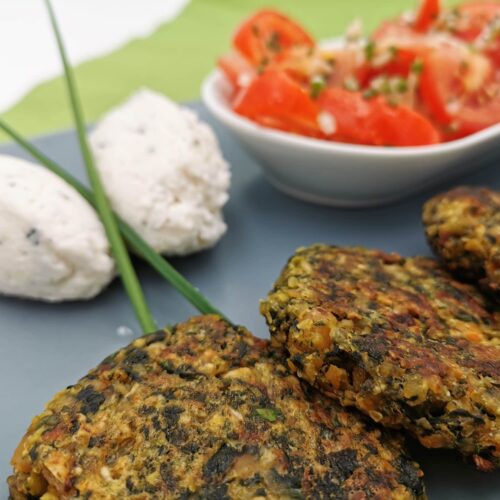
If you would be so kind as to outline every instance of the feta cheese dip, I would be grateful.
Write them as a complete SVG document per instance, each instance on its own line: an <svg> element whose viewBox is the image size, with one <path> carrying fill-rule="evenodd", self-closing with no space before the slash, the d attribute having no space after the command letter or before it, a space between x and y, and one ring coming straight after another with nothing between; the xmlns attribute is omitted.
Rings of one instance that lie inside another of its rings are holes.
<svg viewBox="0 0 500 500"><path fill-rule="evenodd" d="M114 210L127 222L158 252L168 255L185 255L214 246L227 229L222 213L222 208L228 199L230 180L229 168L221 153L216 137L210 127L199 120L195 113L174 103L163 95L149 90L140 90L122 105L105 115L90 136L91 144L106 191Z"/></svg>
<svg viewBox="0 0 500 500"><path fill-rule="evenodd" d="M79 193L54 174L40 166L18 158L2 155L0 159L0 293L2 294L53 302L94 298L115 276L115 268L104 229L95 211Z"/></svg>

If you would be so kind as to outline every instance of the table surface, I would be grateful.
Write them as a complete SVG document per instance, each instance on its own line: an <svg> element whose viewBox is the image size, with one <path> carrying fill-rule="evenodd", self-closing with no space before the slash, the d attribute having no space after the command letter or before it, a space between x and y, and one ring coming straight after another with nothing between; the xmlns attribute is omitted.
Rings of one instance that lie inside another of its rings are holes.
<svg viewBox="0 0 500 500"><path fill-rule="evenodd" d="M230 201L224 213L229 226L228 233L214 249L197 255L172 261L179 271L195 284L233 321L248 326L256 335L267 337L267 330L258 310L259 299L265 296L287 259L297 247L319 242L341 245L359 245L400 252L404 255L429 254L420 221L421 205L433 193L427 192L399 204L375 209L350 211L311 205L290 198L277 191L265 181L256 162L242 149L231 136L215 124L225 156L232 165L233 178ZM54 305L4 298L0 299L0 499L7 498L6 478L10 472L9 459L31 419L56 392L73 383L112 352L122 347L133 339L117 335L119 326L128 326L138 333L138 327L120 282L116 280L105 292L92 302ZM425 450L412 442L413 453L424 469L430 499L449 500L476 499L491 500L500 498L500 474L481 475L452 452ZM196 312L159 277L142 263L136 262L149 302L159 325L185 320ZM65 132L36 140L37 145L82 180L84 175L74 134ZM460 183L477 184L500 188L500 170L496 163L460 179ZM26 157L15 146L1 147L0 152ZM195 104L202 117L213 124L201 104Z"/></svg>

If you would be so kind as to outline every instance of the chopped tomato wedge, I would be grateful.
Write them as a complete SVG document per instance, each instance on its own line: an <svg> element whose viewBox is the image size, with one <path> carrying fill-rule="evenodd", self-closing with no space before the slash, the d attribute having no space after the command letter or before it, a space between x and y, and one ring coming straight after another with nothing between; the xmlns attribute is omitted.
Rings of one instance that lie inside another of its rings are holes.
<svg viewBox="0 0 500 500"><path fill-rule="evenodd" d="M498 123L500 114L500 94L497 94L495 98L491 99L486 103L475 100L468 102L461 111L457 119L457 130L449 132L447 139L454 139L472 134Z"/></svg>
<svg viewBox="0 0 500 500"><path fill-rule="evenodd" d="M422 0L420 7L417 13L414 25L414 29L419 32L427 32L431 26L439 16L441 9L440 0Z"/></svg>
<svg viewBox="0 0 500 500"><path fill-rule="evenodd" d="M283 51L294 46L301 46L314 47L315 43L313 39L305 30L292 20L277 11L265 9L258 12L245 21L237 30L233 39L233 46L254 65L257 66L267 63L272 60Z"/></svg>
<svg viewBox="0 0 500 500"><path fill-rule="evenodd" d="M386 103L382 97L375 100L373 114L372 118L369 124L377 133L375 145L398 146L416 146L436 144L440 142L440 136L437 130L428 119L421 114L407 106L401 105L395 107Z"/></svg>
<svg viewBox="0 0 500 500"><path fill-rule="evenodd" d="M471 54L465 59L455 52L438 51L431 54L425 59L420 91L424 103L429 111L440 124L447 127L444 134L445 140L457 139L484 129L500 121L500 85L499 76L495 72L490 61L484 56L480 54Z"/></svg>
<svg viewBox="0 0 500 500"><path fill-rule="evenodd" d="M238 89L248 85L256 74L256 71L250 63L242 56L235 52L232 52L223 56L218 59L218 65L235 89Z"/></svg>
<svg viewBox="0 0 500 500"><path fill-rule="evenodd" d="M351 92L337 88L326 90L321 96L319 101L321 109L331 114L336 125L336 130L332 135L337 140L352 143L381 146L409 146L426 145L438 143L440 138L438 132L425 117L406 106L391 106L381 97L369 100L365 99L360 92Z"/></svg>
<svg viewBox="0 0 500 500"><path fill-rule="evenodd" d="M335 124L335 131L331 135L336 140L345 142L370 145L375 143L375 135L373 130L367 126L367 122L372 114L372 103L364 98L359 92L352 92L339 88L331 88L322 93L320 97L319 102L322 111L330 114Z"/></svg>
<svg viewBox="0 0 500 500"><path fill-rule="evenodd" d="M457 100L464 91L460 73L460 60L453 53L445 55L441 52L436 51L430 54L425 58L421 77L420 92L423 101L431 115L442 125L449 125L452 120L449 110L450 102Z"/></svg>
<svg viewBox="0 0 500 500"><path fill-rule="evenodd" d="M496 91L490 87L494 76L491 64L483 55L470 52L465 54L462 50L451 48L433 51L426 56L424 60L420 88L421 97L430 114L442 125L450 125L454 122L460 121L460 117L472 102L485 103L490 100L487 96L495 95Z"/></svg>
<svg viewBox="0 0 500 500"><path fill-rule="evenodd" d="M500 3L496 2L477 2L458 6L456 9L456 19L451 27L453 35L470 42L474 41L493 20L500 15Z"/></svg>
<svg viewBox="0 0 500 500"><path fill-rule="evenodd" d="M496 65L500 65L500 39L499 35L500 19L500 3L494 2L479 2L459 6L456 11L457 15L456 21L452 27L453 35L468 42L476 44L476 48L490 57Z"/></svg>
<svg viewBox="0 0 500 500"><path fill-rule="evenodd" d="M286 73L275 71L268 71L255 78L251 84L241 92L234 102L233 108L236 113L251 119L262 125L278 129L317 137L321 135L317 119L319 110L316 102L311 99L307 92Z"/></svg>

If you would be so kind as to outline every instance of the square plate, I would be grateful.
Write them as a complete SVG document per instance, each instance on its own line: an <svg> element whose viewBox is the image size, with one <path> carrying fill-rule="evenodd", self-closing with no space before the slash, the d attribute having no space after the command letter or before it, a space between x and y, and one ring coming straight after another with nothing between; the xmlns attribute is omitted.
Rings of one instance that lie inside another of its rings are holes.
<svg viewBox="0 0 500 500"><path fill-rule="evenodd" d="M255 161L244 152L233 137L214 122L201 104L194 104L202 119L213 125L219 137L224 154L231 164L233 176L231 195L225 214L229 227L228 233L214 249L191 257L171 260L173 264L235 322L245 325L258 336L267 337L267 329L258 311L259 299L265 297L288 258L297 247L319 242L348 246L357 245L399 252L404 255L429 254L420 220L421 206L436 190L395 205L382 208L351 211L311 205L287 197L268 184ZM5 479L11 472L9 459L31 420L58 391L73 383L111 353L129 343L133 337L118 336L117 328L127 326L139 333L131 308L119 282L115 280L111 286L96 299L87 303L73 303L53 305L0 297L0 500L8 497ZM413 457L420 462L426 475L427 491L431 500L491 500L500 498L500 473L482 474L467 465L454 452L426 450L412 442ZM188 304L152 271L138 260L137 265L152 309L159 325L181 321L196 313ZM85 177L74 133L64 132L35 140L46 153L81 179ZM500 170L496 161L481 170L460 179L457 183L484 185L500 189ZM5 146L0 152L26 157L16 146ZM442 185L441 190L452 186Z"/></svg>

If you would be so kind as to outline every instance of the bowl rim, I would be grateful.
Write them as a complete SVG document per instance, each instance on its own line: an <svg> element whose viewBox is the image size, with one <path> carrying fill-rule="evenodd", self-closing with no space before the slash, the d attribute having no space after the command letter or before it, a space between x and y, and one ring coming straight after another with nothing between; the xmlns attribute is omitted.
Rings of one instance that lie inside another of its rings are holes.
<svg viewBox="0 0 500 500"><path fill-rule="evenodd" d="M223 74L219 69L215 69L203 80L201 91L202 100L212 113L223 122L231 127L239 129L253 136L282 143L289 146L300 147L307 150L326 153L337 153L367 156L390 157L403 157L416 155L429 156L451 153L456 153L467 150L500 136L500 123L489 127L466 137L449 142L432 145L416 146L403 146L391 148L379 146L372 146L343 143L307 137L292 133L276 130L262 126L250 120L235 113L225 102L221 95L223 84L227 87L229 83Z"/></svg>

